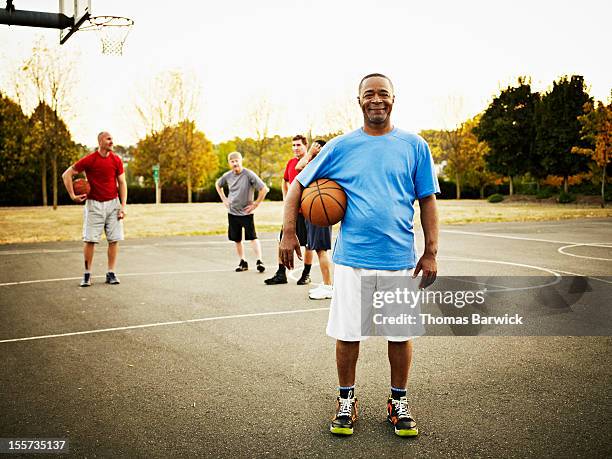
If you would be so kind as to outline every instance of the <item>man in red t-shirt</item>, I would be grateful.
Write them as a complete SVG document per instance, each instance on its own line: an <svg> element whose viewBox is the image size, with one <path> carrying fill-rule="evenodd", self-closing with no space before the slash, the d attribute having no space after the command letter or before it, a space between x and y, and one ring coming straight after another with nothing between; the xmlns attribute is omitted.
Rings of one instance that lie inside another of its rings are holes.
<svg viewBox="0 0 612 459"><path fill-rule="evenodd" d="M308 142L305 136L297 135L292 138L292 149L295 156L288 161L285 169L282 187L283 200L285 199L289 186L293 181L300 171L295 168L300 159L307 153ZM310 274L314 250L305 249L304 266L301 276L297 282L298 285L305 285L311 283ZM274 276L264 281L267 285L287 284L286 269L278 256L278 269ZM296 232L301 246L307 247L307 229L305 219L300 212L296 224ZM279 239L281 239L283 233L281 228Z"/></svg>
<svg viewBox="0 0 612 459"><path fill-rule="evenodd" d="M62 176L66 188L72 200L78 203L85 201L83 232L85 273L79 286L86 287L91 285L91 270L95 244L99 243L104 230L108 244L108 270L106 274L106 284L119 284L120 282L114 272L118 250L118 241L123 240L123 228L122 221L126 214L127 188L122 159L111 151L113 144L112 136L107 132L101 132L98 136L98 150L82 158L64 172ZM85 173L91 188L89 194L75 195L72 182L73 176L82 172Z"/></svg>

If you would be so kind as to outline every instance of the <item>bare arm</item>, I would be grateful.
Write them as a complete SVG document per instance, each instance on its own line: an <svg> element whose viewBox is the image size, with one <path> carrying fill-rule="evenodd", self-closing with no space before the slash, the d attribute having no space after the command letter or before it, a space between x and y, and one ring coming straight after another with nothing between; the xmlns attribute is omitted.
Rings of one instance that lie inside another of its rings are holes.
<svg viewBox="0 0 612 459"><path fill-rule="evenodd" d="M223 188L216 182L215 185L216 190L222 201L228 210L229 210L229 207L230 203L224 192Z"/></svg>
<svg viewBox="0 0 612 459"><path fill-rule="evenodd" d="M288 183L283 177L282 186L282 193L283 201L285 200L288 192Z"/></svg>
<svg viewBox="0 0 612 459"><path fill-rule="evenodd" d="M73 182L72 180L73 176L78 174L79 172L75 170L73 166L71 165L63 172L62 176L63 182L67 191L69 195L72 200L78 203L82 202L88 198L86 194L79 195L75 195L73 186Z"/></svg>
<svg viewBox="0 0 612 459"><path fill-rule="evenodd" d="M298 162L295 167L296 171L300 171L304 169L311 159L309 154L305 154Z"/></svg>
<svg viewBox="0 0 612 459"><path fill-rule="evenodd" d="M121 207L118 218L121 219L125 218L126 214L127 196L127 185L125 177L125 173L123 173L118 176L119 198L120 196Z"/></svg>
<svg viewBox="0 0 612 459"><path fill-rule="evenodd" d="M255 210L264 199L269 190L269 188L268 187L264 185L258 192L258 196L256 201L249 205L245 207L245 211L250 214L251 213Z"/></svg>
<svg viewBox="0 0 612 459"><path fill-rule="evenodd" d="M300 244L296 232L296 224L301 196L304 188L298 180L294 180L290 187L286 197L284 207L283 230L283 236L279 247L281 262L289 269L293 269L294 265L294 258L293 253L296 252L299 259L302 259Z"/></svg>
<svg viewBox="0 0 612 459"><path fill-rule="evenodd" d="M316 142L312 144L309 150L298 162L295 167L296 170L299 171L303 170L306 166L320 151L322 147Z"/></svg>
<svg viewBox="0 0 612 459"><path fill-rule="evenodd" d="M420 212L420 219L424 234L425 244L424 252L417 264L414 271L413 277L415 277L422 271L422 279L418 288L425 288L430 285L435 281L437 274L437 264L436 259L438 248L438 214L435 193L419 200Z"/></svg>

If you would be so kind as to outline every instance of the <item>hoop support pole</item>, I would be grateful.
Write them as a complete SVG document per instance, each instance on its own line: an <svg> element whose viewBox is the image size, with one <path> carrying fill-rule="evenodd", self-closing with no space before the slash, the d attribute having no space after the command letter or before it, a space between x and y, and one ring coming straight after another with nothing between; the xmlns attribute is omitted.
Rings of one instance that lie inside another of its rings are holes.
<svg viewBox="0 0 612 459"><path fill-rule="evenodd" d="M0 12L0 24L23 26L47 28L59 29L63 29L74 26L74 19L60 13L53 13L21 10L9 11L1 7Z"/></svg>

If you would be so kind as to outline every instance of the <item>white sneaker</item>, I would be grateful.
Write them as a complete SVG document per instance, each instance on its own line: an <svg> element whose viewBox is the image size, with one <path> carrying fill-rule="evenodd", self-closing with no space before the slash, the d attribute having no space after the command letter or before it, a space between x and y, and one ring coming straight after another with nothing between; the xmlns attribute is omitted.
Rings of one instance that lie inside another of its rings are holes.
<svg viewBox="0 0 612 459"><path fill-rule="evenodd" d="M330 285L322 285L309 293L309 298L315 300L332 299L333 287Z"/></svg>

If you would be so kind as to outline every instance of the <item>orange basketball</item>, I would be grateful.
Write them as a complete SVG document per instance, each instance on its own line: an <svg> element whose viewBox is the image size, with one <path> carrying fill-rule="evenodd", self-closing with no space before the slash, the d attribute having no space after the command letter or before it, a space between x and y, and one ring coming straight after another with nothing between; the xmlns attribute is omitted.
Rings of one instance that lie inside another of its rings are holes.
<svg viewBox="0 0 612 459"><path fill-rule="evenodd" d="M301 211L305 218L315 225L324 227L333 225L339 222L343 219L345 213L347 200L346 195L341 186L331 179L320 179L311 183L308 187L303 190L301 200Z"/></svg>
<svg viewBox="0 0 612 459"><path fill-rule="evenodd" d="M77 179L73 181L73 188L75 195L89 194L90 190L90 186L87 180L83 179Z"/></svg>

